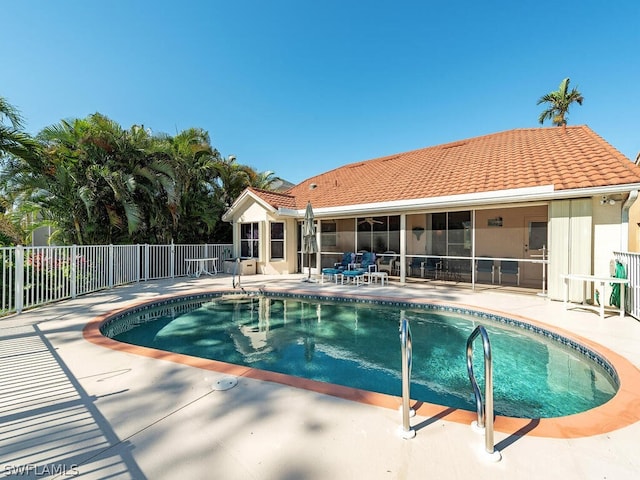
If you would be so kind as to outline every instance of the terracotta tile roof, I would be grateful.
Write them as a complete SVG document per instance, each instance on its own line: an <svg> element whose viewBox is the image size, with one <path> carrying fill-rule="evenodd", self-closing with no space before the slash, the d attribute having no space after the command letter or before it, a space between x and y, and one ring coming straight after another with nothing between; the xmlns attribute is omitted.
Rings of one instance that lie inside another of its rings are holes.
<svg viewBox="0 0 640 480"><path fill-rule="evenodd" d="M291 208L303 209L308 199L317 208L417 199L552 185L559 190L640 183L640 168L586 126L571 126L564 129L560 127L516 129L346 165L306 180L287 191L288 199L296 206Z"/></svg>
<svg viewBox="0 0 640 480"><path fill-rule="evenodd" d="M273 191L269 191L250 187L246 189L257 195L268 204L276 209L280 208L291 209L296 209L296 201L295 197L287 193L282 193Z"/></svg>

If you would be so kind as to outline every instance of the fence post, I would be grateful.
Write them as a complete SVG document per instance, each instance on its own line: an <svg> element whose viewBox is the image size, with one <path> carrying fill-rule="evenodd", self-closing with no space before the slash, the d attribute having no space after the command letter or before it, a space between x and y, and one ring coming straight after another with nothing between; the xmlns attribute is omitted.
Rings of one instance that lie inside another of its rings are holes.
<svg viewBox="0 0 640 480"><path fill-rule="evenodd" d="M170 249L170 278L174 278L175 274L175 246L172 238Z"/></svg>
<svg viewBox="0 0 640 480"><path fill-rule="evenodd" d="M109 273L108 272L109 277L108 280L109 288L113 288L114 284L114 248L112 244L109 245L108 255Z"/></svg>
<svg viewBox="0 0 640 480"><path fill-rule="evenodd" d="M150 257L149 248L149 244L145 244L144 247L144 259L145 257L144 264L145 269L144 272L144 279L146 282L149 278L149 265Z"/></svg>
<svg viewBox="0 0 640 480"><path fill-rule="evenodd" d="M24 247L21 245L17 245L15 251L15 303L16 313L22 313L24 302Z"/></svg>
<svg viewBox="0 0 640 480"><path fill-rule="evenodd" d="M75 244L71 246L70 255L71 278L70 279L70 290L71 288L70 294L71 298L76 298L77 294L77 247Z"/></svg>

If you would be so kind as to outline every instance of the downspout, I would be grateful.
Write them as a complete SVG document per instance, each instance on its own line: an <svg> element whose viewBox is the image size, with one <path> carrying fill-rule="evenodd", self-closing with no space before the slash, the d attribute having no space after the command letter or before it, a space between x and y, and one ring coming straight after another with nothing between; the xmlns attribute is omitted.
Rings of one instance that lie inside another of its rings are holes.
<svg viewBox="0 0 640 480"><path fill-rule="evenodd" d="M631 207L635 202L638 196L638 190L632 190L629 194L629 196L622 206L621 219L621 225L622 233L621 231L620 252L627 252L629 247L629 212Z"/></svg>

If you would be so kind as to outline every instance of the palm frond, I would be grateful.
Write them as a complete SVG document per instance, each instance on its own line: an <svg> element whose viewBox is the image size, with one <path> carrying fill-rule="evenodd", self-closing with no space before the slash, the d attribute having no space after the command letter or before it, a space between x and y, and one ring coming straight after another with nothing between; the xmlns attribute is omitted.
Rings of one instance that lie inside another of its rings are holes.
<svg viewBox="0 0 640 480"><path fill-rule="evenodd" d="M21 114L18 109L9 103L6 98L0 96L0 122L3 122L6 118L11 124L14 130L18 130L23 128L23 118Z"/></svg>

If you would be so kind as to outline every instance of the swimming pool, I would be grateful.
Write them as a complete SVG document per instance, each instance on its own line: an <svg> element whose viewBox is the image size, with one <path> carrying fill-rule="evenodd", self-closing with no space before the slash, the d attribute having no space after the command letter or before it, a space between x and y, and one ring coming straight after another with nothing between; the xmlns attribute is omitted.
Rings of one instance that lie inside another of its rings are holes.
<svg viewBox="0 0 640 480"><path fill-rule="evenodd" d="M616 372L606 359L574 341L543 329L508 318L467 309L425 304L421 305L398 302L345 302L292 295L265 295L232 299L218 294L163 301L156 305L139 307L127 313L111 317L100 329L104 334L122 342L211 359L392 395L400 395L400 349L398 337L398 325L401 309L410 321L413 334L413 368L411 397L421 401L473 411L475 407L466 371L465 354L466 339L478 322L486 327L491 340L494 360L495 413L511 417L544 418L563 416L584 411L605 403L615 395L618 387ZM478 356L476 372L482 377L481 360Z"/></svg>

